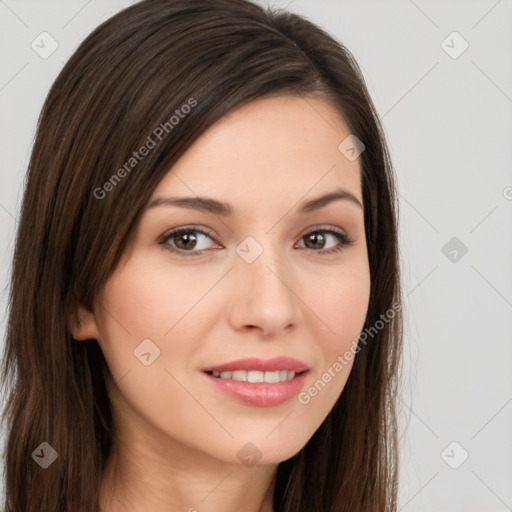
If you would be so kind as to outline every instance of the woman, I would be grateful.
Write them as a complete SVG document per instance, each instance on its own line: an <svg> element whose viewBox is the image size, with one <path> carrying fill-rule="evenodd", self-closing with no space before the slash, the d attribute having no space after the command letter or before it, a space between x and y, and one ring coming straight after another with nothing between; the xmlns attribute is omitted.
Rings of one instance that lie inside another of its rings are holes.
<svg viewBox="0 0 512 512"><path fill-rule="evenodd" d="M262 512L395 511L398 481L396 394L402 338L395 185L383 131L358 66L346 48L308 20L289 12L266 10L246 0L145 0L115 15L96 29L78 48L53 84L42 111L29 167L14 256L3 380L8 393L5 459L6 511L231 511Z"/></svg>

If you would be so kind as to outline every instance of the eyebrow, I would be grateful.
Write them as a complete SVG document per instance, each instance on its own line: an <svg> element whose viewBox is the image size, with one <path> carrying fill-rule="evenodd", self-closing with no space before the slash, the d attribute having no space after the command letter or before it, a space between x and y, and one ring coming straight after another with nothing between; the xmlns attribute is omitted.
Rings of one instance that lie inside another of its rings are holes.
<svg viewBox="0 0 512 512"><path fill-rule="evenodd" d="M230 204L212 198L195 196L197 197L156 197L149 205L148 209L160 206L174 206L202 211L204 212L226 217L230 217L238 213ZM304 202L299 206L298 213L301 214L308 213L319 209L327 205L336 200L347 200L356 205L362 209L363 207L359 199L350 192L341 188L332 192Z"/></svg>

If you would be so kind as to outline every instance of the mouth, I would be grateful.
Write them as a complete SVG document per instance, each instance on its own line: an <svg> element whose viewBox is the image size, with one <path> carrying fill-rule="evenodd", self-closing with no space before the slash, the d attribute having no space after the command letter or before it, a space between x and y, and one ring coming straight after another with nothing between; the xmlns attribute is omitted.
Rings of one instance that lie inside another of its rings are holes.
<svg viewBox="0 0 512 512"><path fill-rule="evenodd" d="M304 385L306 377L309 372L309 368L305 363L286 357L279 357L268 360L264 360L256 358L252 358L235 361L218 366L203 369L203 372L211 384L226 395L244 404L253 406L266 407L279 405L289 400L299 393Z"/></svg>

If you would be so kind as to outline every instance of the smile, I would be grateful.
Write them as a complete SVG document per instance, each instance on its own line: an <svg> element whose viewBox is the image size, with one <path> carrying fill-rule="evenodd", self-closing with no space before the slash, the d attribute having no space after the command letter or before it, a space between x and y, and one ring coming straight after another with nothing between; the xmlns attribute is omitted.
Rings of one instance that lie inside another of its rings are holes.
<svg viewBox="0 0 512 512"><path fill-rule="evenodd" d="M211 385L225 396L247 405L262 407L270 407L282 404L290 400L298 394L304 386L310 368L303 362L287 357L277 357L266 360L255 358L248 358L202 369L203 374Z"/></svg>

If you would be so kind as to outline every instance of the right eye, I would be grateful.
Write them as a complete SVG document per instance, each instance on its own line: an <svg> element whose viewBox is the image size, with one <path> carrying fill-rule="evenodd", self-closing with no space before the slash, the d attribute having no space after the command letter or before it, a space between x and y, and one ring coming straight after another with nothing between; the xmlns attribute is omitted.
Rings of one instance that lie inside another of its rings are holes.
<svg viewBox="0 0 512 512"><path fill-rule="evenodd" d="M212 239L212 237L206 232L198 228L192 226L175 229L159 238L158 242L165 249L183 256L198 255L202 253L207 247L201 247L197 250L189 250L192 249L196 249L196 247L202 237ZM168 242L173 241L172 244Z"/></svg>

